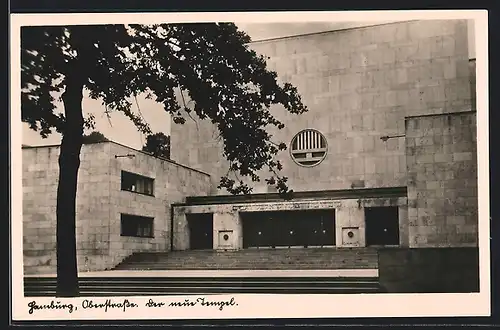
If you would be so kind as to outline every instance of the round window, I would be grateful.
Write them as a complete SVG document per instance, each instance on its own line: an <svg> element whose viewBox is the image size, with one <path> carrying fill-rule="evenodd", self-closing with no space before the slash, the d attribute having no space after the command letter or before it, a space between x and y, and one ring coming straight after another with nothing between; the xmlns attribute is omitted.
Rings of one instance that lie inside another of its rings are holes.
<svg viewBox="0 0 500 330"><path fill-rule="evenodd" d="M316 166L323 161L327 153L327 145L326 138L321 133L316 130L310 129L306 129L295 135L291 142L290 153L292 158L298 165L308 167Z"/></svg>

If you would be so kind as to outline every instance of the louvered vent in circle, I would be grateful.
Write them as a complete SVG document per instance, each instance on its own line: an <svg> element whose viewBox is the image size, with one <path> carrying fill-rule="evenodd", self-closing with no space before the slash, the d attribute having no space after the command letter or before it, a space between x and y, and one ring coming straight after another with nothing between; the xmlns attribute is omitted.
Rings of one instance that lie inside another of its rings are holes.
<svg viewBox="0 0 500 330"><path fill-rule="evenodd" d="M327 143L325 137L318 131L312 129L308 129L300 132L292 139L290 151L292 159L299 165L309 167L317 165L326 157L327 151Z"/></svg>

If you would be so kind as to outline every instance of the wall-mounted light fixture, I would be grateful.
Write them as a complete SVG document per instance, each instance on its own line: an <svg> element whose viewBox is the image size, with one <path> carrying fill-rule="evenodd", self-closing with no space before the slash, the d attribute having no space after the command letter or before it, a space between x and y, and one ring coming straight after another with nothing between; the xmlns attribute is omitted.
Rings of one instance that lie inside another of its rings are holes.
<svg viewBox="0 0 500 330"><path fill-rule="evenodd" d="M126 154L124 155L117 155L113 156L116 158L114 159L119 158L135 158L135 155L133 154Z"/></svg>
<svg viewBox="0 0 500 330"><path fill-rule="evenodd" d="M384 136L380 137L381 140L385 142L389 139L392 138L394 138L405 137L404 133L403 135L398 135L388 136Z"/></svg>

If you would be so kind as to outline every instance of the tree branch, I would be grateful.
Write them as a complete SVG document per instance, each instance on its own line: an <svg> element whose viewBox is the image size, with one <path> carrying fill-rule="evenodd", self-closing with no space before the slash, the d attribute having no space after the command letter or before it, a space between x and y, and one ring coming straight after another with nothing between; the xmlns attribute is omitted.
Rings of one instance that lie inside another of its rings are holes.
<svg viewBox="0 0 500 330"><path fill-rule="evenodd" d="M191 115L189 111L186 111L187 107L183 93L181 86L179 84L179 89L181 97L185 111L187 114L195 123L197 131L199 131L199 127L197 122Z"/></svg>
<svg viewBox="0 0 500 330"><path fill-rule="evenodd" d="M106 115L108 122L111 128L112 126L113 128L110 116L110 112L108 107L106 103L105 105L105 109L104 114Z"/></svg>
<svg viewBox="0 0 500 330"><path fill-rule="evenodd" d="M139 114L145 123L149 126L149 122L148 124L144 117L142 113L138 102L137 99L136 95L134 93L134 97L133 95L136 105L136 106L138 110Z"/></svg>

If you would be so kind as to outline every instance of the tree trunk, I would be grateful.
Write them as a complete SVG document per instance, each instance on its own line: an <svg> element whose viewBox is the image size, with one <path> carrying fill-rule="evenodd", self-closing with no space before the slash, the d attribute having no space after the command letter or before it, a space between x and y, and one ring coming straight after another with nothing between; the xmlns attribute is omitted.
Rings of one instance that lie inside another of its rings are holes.
<svg viewBox="0 0 500 330"><path fill-rule="evenodd" d="M63 98L66 119L60 151L59 160L59 180L57 194L57 209L56 213L57 221L56 247L57 251L57 291L56 293L58 297L75 297L79 295L78 275L76 245L76 208L77 180L80 163L80 153L82 145L83 135L83 127L84 121L82 108L83 92L83 85L82 80L77 77L66 77L66 87Z"/></svg>

